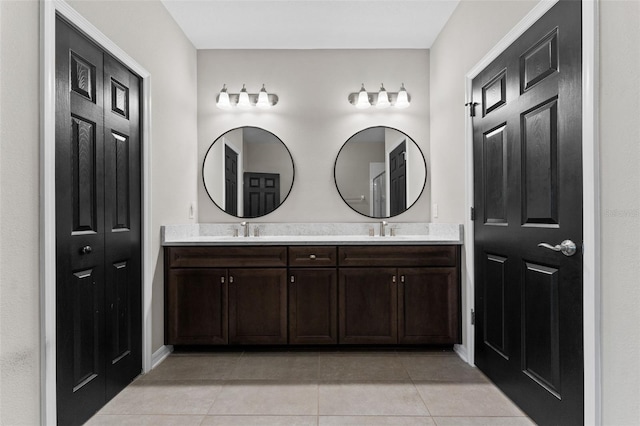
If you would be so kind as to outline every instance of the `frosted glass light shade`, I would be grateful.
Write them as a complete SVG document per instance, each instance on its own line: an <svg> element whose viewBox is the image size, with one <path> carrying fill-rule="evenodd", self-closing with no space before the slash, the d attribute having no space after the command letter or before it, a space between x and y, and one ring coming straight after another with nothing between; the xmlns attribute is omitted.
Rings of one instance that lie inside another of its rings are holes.
<svg viewBox="0 0 640 426"><path fill-rule="evenodd" d="M383 85L381 85L376 104L376 107L381 109L386 108L388 108L391 104L390 105L388 94Z"/></svg>
<svg viewBox="0 0 640 426"><path fill-rule="evenodd" d="M268 98L268 94L264 85L263 83L263 86L258 95L258 99L256 105L257 107L261 108L266 109L271 107L271 103L270 103Z"/></svg>
<svg viewBox="0 0 640 426"><path fill-rule="evenodd" d="M246 89L244 85L240 92L237 107L243 109L248 109L252 107L249 97L248 93Z"/></svg>
<svg viewBox="0 0 640 426"><path fill-rule="evenodd" d="M363 109L369 108L371 105L369 101L368 94L366 90L362 84L362 87L358 95L358 99L355 105L356 108Z"/></svg>
<svg viewBox="0 0 640 426"><path fill-rule="evenodd" d="M398 91L397 99L394 106L397 108L401 109L406 108L410 105L407 92L405 88L403 83L399 92Z"/></svg>
<svg viewBox="0 0 640 426"><path fill-rule="evenodd" d="M218 108L225 109L230 109L231 105L228 93L227 92L226 85L223 85L223 87L218 96L218 99L216 104Z"/></svg>

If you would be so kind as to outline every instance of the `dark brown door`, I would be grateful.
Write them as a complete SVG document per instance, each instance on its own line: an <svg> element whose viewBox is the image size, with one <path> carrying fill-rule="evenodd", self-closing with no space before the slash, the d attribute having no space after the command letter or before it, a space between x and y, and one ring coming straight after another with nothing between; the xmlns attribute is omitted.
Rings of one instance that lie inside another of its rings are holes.
<svg viewBox="0 0 640 426"><path fill-rule="evenodd" d="M475 226L475 295L476 323L475 361L478 367L539 424L581 424L583 419L582 236L581 89L581 1L563 1L558 3L473 80L473 99L481 107L473 119L474 144ZM573 240L578 247L575 255L569 256L538 246L539 242L559 245L564 240Z"/></svg>
<svg viewBox="0 0 640 426"><path fill-rule="evenodd" d="M56 25L56 247L57 411L59 424L79 424L85 421L141 372L141 262L139 86L138 78L58 18Z"/></svg>
<svg viewBox="0 0 640 426"><path fill-rule="evenodd" d="M287 344L287 338L287 271L283 267L273 269L229 269L229 343L246 344Z"/></svg>
<svg viewBox="0 0 640 426"><path fill-rule="evenodd" d="M404 141L393 150L389 155L390 199L390 216L394 216L403 212L406 210L406 141Z"/></svg>
<svg viewBox="0 0 640 426"><path fill-rule="evenodd" d="M398 270L399 279L398 294L398 343L405 344L450 344L459 343L460 329L459 316L459 289L457 268L451 267L444 268L402 268Z"/></svg>
<svg viewBox="0 0 640 426"><path fill-rule="evenodd" d="M335 268L303 268L303 269L290 269L289 296L289 344L337 344L337 273Z"/></svg>
<svg viewBox="0 0 640 426"><path fill-rule="evenodd" d="M244 213L243 217L250 218L260 217L269 213L276 209L280 204L280 174L246 172L244 175L244 184L243 188L244 198Z"/></svg>
<svg viewBox="0 0 640 426"><path fill-rule="evenodd" d="M395 268L341 268L339 272L339 344L397 344L397 280Z"/></svg>
<svg viewBox="0 0 640 426"><path fill-rule="evenodd" d="M237 217L238 197L238 171L237 167L238 157L237 153L227 145L225 145L225 212L226 212Z"/></svg>
<svg viewBox="0 0 640 426"><path fill-rule="evenodd" d="M169 269L167 276L167 344L180 345L203 344L214 345L228 343L227 277L227 269L195 268L191 269Z"/></svg>

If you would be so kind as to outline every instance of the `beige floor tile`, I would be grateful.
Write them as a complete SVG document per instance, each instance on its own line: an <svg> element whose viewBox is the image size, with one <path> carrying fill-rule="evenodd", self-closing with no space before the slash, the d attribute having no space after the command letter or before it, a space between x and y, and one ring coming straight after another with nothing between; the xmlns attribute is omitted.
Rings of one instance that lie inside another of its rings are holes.
<svg viewBox="0 0 640 426"><path fill-rule="evenodd" d="M524 415L520 409L497 389L492 383L442 383L432 382L415 384L432 416L466 416L470 417L477 416L517 417Z"/></svg>
<svg viewBox="0 0 640 426"><path fill-rule="evenodd" d="M223 387L222 383L213 381L145 381L139 380L125 389L104 407L98 414L206 414Z"/></svg>
<svg viewBox="0 0 640 426"><path fill-rule="evenodd" d="M368 383L319 383L319 415L378 415L401 416L428 416L429 414L415 387L412 383L394 382L372 382Z"/></svg>
<svg viewBox="0 0 640 426"><path fill-rule="evenodd" d="M318 354L296 354L288 353L284 354L280 353L266 354L262 353L260 354L247 354L243 355L229 377L230 380L267 380L286 381L290 380L303 381L316 381L318 377Z"/></svg>
<svg viewBox="0 0 640 426"><path fill-rule="evenodd" d="M395 354L360 354L358 355L320 355L319 362L319 380L324 381L409 381L410 379L404 367Z"/></svg>
<svg viewBox="0 0 640 426"><path fill-rule="evenodd" d="M469 365L457 356L404 356L400 355L398 359L407 371L412 380L417 381L438 381L461 382L473 383L478 382L488 382L488 379L476 368Z"/></svg>
<svg viewBox="0 0 640 426"><path fill-rule="evenodd" d="M228 379L231 375L237 365L241 355L239 354L210 354L206 356L197 356L171 355L157 367L147 374L141 377L141 380L215 380Z"/></svg>
<svg viewBox="0 0 640 426"><path fill-rule="evenodd" d="M200 426L204 416L176 415L95 415L84 425L89 426Z"/></svg>
<svg viewBox="0 0 640 426"><path fill-rule="evenodd" d="M206 416L201 426L290 426L317 426L317 416Z"/></svg>
<svg viewBox="0 0 640 426"><path fill-rule="evenodd" d="M435 426L434 422L430 417L420 416L319 416L319 426L404 426Z"/></svg>
<svg viewBox="0 0 640 426"><path fill-rule="evenodd" d="M436 426L536 426L528 417L435 417L434 419Z"/></svg>
<svg viewBox="0 0 640 426"><path fill-rule="evenodd" d="M209 415L318 415L318 383L311 383L263 381L231 381L225 383L220 394L209 411Z"/></svg>

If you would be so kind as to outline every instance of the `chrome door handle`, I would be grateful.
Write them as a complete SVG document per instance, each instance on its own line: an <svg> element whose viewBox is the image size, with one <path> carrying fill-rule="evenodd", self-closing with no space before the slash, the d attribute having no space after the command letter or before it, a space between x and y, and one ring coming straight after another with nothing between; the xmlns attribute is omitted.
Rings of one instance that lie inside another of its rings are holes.
<svg viewBox="0 0 640 426"><path fill-rule="evenodd" d="M569 240L564 240L561 244L553 246L553 245L546 243L539 243L537 247L541 247L560 252L566 256L573 256L577 250L576 245L573 241Z"/></svg>

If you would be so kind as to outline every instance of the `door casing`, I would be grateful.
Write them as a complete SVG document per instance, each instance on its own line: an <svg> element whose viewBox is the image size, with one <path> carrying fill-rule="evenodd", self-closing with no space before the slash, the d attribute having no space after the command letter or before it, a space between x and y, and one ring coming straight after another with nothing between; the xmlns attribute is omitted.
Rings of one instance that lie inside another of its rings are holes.
<svg viewBox="0 0 640 426"><path fill-rule="evenodd" d="M141 110L142 190L142 322L142 357L143 371L150 371L152 364L151 292L153 276L151 246L151 193L150 188L151 156L150 147L151 125L150 121L151 91L151 74L63 0L40 1L40 21L41 34L40 45L41 67L41 130L40 199L40 271L41 387L41 425L55 425L57 416L56 409L56 237L55 210L55 15L60 16L104 50L120 61L142 79Z"/></svg>
<svg viewBox="0 0 640 426"><path fill-rule="evenodd" d="M582 113L582 141L583 193L583 321L584 345L584 424L601 424L601 381L600 276L600 206L599 187L598 92L598 38L599 0L582 0L582 92L583 96ZM470 217L470 211L474 204L473 167L473 138L472 119L467 112L465 126L465 226L463 255L465 294L463 300L463 345L455 345L456 352L470 364L474 366L474 327L471 323L470 313L474 306L474 223ZM472 97L472 80L501 53L556 4L558 0L542 0L465 75L465 98L468 102Z"/></svg>

